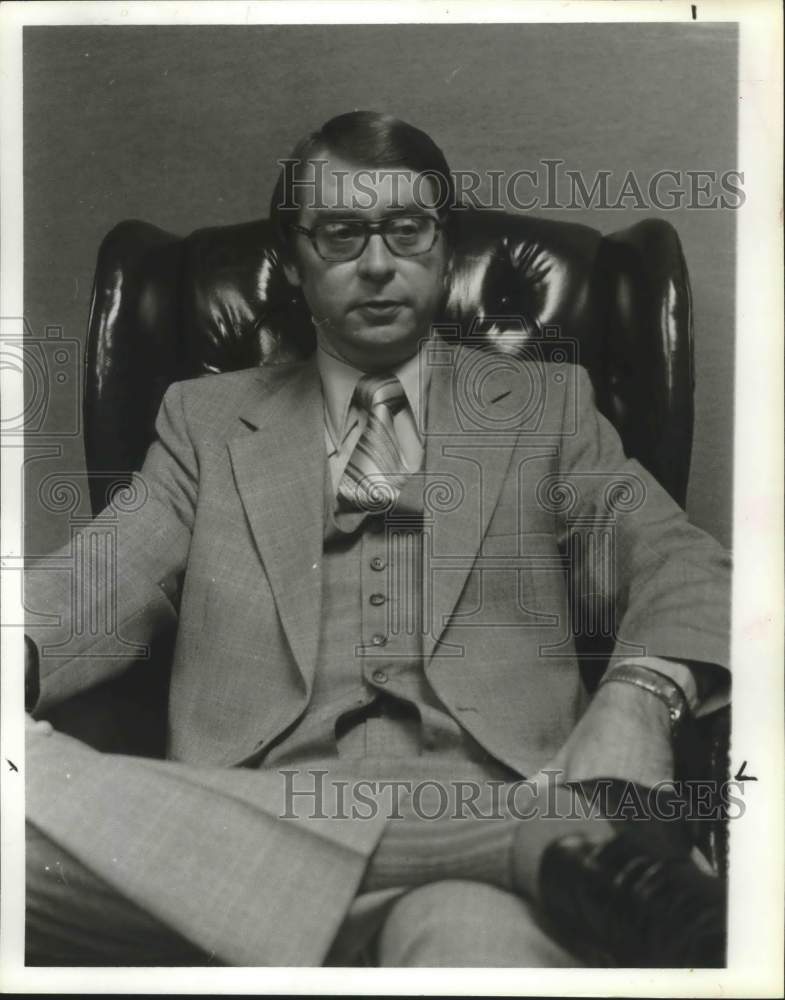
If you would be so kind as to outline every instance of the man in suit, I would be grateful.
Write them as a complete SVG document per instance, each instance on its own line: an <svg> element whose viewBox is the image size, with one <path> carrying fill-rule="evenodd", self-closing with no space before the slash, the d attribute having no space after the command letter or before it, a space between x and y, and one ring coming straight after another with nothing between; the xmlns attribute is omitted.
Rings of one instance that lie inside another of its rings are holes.
<svg viewBox="0 0 785 1000"><path fill-rule="evenodd" d="M371 959L395 965L564 965L576 959L553 940L538 918L534 875L543 826L518 822L508 808L499 822L427 822L409 795L399 824L377 811L367 819L346 820L337 806L314 818L317 791L366 783L438 781L448 797L463 780L487 806L489 791L554 770L561 784L602 775L652 786L673 776L672 726L688 712L709 712L727 697L728 559L638 464L626 458L616 433L594 408L588 376L577 366L495 357L468 345L449 345L431 334L450 279L452 222L449 168L429 136L394 118L360 111L333 119L297 147L282 173L271 205L288 279L307 301L317 333L317 353L309 360L174 384L164 399L133 503L109 508L77 536L82 570L75 575L31 570L25 595L28 608L54 617L28 630L41 678L36 713L124 668L179 606L178 636L171 682L167 762L104 756L32 722L28 755L28 942L33 959L164 963L313 964ZM616 643L604 681L590 700L578 673L565 577L580 568L586 594L602 588L615 614ZM599 579L603 562L574 564L576 539L586 527L614 541L612 575ZM94 634L72 627L79 602L110 609L116 627Z"/></svg>

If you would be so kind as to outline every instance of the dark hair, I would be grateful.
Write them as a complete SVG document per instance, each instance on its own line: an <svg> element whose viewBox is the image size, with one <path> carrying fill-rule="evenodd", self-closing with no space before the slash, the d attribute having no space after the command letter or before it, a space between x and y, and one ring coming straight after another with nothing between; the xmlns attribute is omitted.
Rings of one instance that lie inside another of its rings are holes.
<svg viewBox="0 0 785 1000"><path fill-rule="evenodd" d="M298 142L288 159L284 161L271 199L270 219L281 250L287 255L290 251L290 225L296 221L300 208L297 198L297 182L302 176L303 168L311 161L322 158L327 154L337 155L361 166L377 169L386 168L400 168L426 175L436 183L439 209L447 238L451 239L455 195L452 174L442 151L426 133L406 122L392 116L371 111L354 111L334 117L317 130Z"/></svg>

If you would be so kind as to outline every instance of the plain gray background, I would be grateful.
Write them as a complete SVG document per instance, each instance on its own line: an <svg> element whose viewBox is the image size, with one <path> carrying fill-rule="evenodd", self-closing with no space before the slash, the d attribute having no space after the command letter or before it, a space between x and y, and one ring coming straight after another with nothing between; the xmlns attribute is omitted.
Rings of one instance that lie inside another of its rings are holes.
<svg viewBox="0 0 785 1000"><path fill-rule="evenodd" d="M645 183L658 169L728 171L736 168L737 38L733 24L621 25L460 25L141 27L25 27L24 36L25 317L34 338L44 338L47 326L58 326L78 356L83 347L96 252L103 235L119 220L136 217L183 234L201 226L227 224L265 216L280 157L287 155L296 140L333 115L357 107L390 112L424 129L441 145L453 169L502 170L536 169L541 158L560 158L589 178L598 170L613 170L616 187L630 169ZM607 232L659 213L675 225L683 243L694 292L697 380L695 437L688 509L692 519L727 545L731 542L735 220L733 210L614 210L538 210L539 214L586 223ZM26 476L26 546L31 554L47 552L69 538L68 513L40 502L39 485L56 472L82 473L85 465L79 434L57 438L44 432L30 441L54 449L28 452ZM66 364L62 383L51 380L45 429L73 427L79 407L78 357Z"/></svg>

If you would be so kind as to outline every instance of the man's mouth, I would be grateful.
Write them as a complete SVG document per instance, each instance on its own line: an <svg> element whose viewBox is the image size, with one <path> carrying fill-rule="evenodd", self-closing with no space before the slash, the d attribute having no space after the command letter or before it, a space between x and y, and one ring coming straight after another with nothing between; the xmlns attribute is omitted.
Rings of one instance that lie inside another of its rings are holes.
<svg viewBox="0 0 785 1000"><path fill-rule="evenodd" d="M367 319L386 320L390 319L402 308L403 303L398 300L385 299L380 298L366 300L358 304L357 308Z"/></svg>

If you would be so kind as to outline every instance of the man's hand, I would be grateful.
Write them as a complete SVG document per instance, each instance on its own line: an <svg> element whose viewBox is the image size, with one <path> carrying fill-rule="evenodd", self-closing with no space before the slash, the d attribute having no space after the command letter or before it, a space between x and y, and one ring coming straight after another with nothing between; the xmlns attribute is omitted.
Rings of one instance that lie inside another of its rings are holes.
<svg viewBox="0 0 785 1000"><path fill-rule="evenodd" d="M54 730L50 722L45 720L36 720L29 714L25 712L25 725L26 735L38 734L39 735L48 736L52 734Z"/></svg>
<svg viewBox="0 0 785 1000"><path fill-rule="evenodd" d="M632 684L618 682L601 685L566 743L546 768L561 771L557 778L558 783L602 777L626 779L651 787L662 781L673 779L674 760L671 736L671 725L667 707L658 697Z"/></svg>

